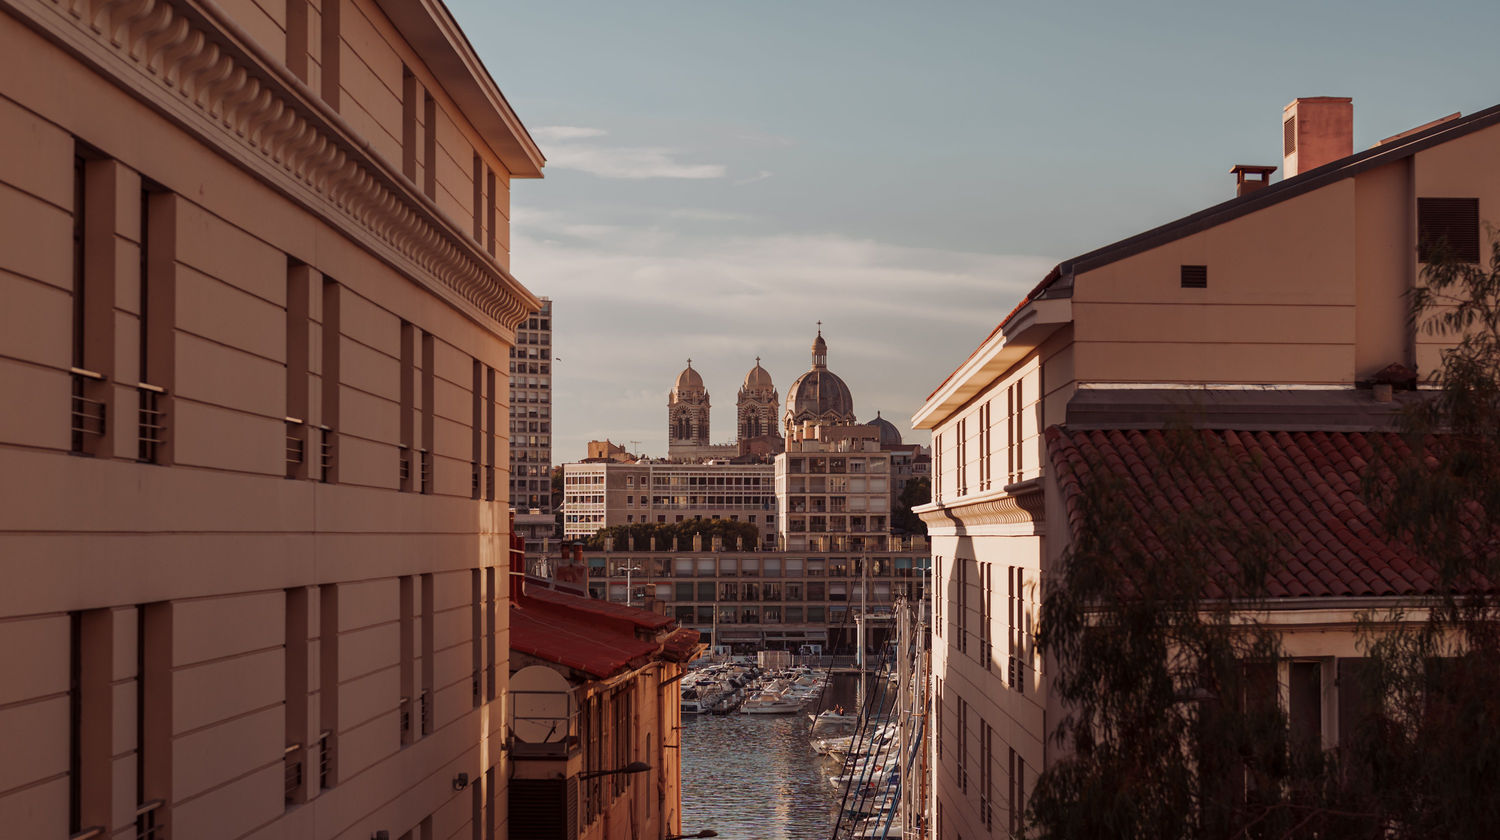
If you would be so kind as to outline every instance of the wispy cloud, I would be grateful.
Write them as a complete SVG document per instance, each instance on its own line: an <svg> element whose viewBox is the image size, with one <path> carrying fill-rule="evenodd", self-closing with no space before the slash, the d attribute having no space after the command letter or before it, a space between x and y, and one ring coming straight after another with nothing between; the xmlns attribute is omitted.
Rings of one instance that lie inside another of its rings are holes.
<svg viewBox="0 0 1500 840"><path fill-rule="evenodd" d="M693 163L682 160L680 151L673 148L653 146L621 146L598 141L609 133L599 128L572 126L546 126L531 131L534 138L547 145L544 150L550 168L582 171L602 178L623 179L714 179L726 177L727 169L722 164Z"/></svg>
<svg viewBox="0 0 1500 840"><path fill-rule="evenodd" d="M1056 260L916 248L830 234L756 235L666 223L598 225L569 214L516 207L513 223L514 269L531 290L554 298L557 354L567 359L555 374L556 457L559 462L581 458L584 440L610 434L618 441L623 430L655 430L643 444L648 453L664 453L666 391L689 355L714 394L714 438L728 440L733 436L734 393L758 354L782 393L808 366L808 347L819 319L830 344L830 366L850 384L860 419L872 417L878 408L899 427Z"/></svg>
<svg viewBox="0 0 1500 840"><path fill-rule="evenodd" d="M604 136L608 133L604 129L572 126L544 126L531 129L530 133L534 139L543 142L560 142Z"/></svg>
<svg viewBox="0 0 1500 840"><path fill-rule="evenodd" d="M739 186L757 182L771 177L773 173L767 170L762 170L754 175L734 181L734 186Z"/></svg>

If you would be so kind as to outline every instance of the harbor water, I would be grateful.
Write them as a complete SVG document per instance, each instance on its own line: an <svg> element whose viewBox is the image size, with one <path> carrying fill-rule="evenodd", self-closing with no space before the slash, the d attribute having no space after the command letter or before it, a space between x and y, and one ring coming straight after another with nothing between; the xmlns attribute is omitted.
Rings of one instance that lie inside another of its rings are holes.
<svg viewBox="0 0 1500 840"><path fill-rule="evenodd" d="M825 840L831 836L841 794L827 780L829 771L838 766L815 754L810 747L808 714L754 715L736 713L725 715L684 715L680 741L682 753L682 830L688 834L711 828L724 840ZM855 693L853 680L836 676L824 705L852 704Z"/></svg>

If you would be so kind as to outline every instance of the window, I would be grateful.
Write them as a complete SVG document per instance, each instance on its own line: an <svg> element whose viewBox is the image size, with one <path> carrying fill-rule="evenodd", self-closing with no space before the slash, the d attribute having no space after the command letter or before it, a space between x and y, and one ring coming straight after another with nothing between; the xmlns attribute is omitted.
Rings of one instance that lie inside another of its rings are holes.
<svg viewBox="0 0 1500 840"><path fill-rule="evenodd" d="M1019 836L1024 829L1024 810L1025 806L1024 785L1025 762L1013 749L1009 749L1009 775L1010 779L1008 800L1009 820L1009 830L1013 836Z"/></svg>
<svg viewBox="0 0 1500 840"><path fill-rule="evenodd" d="M1462 263L1479 263L1479 210L1477 198L1418 198L1418 262L1430 262L1441 254Z"/></svg>
<svg viewBox="0 0 1500 840"><path fill-rule="evenodd" d="M1007 388L1007 482L1013 484L1023 480L1025 467L1022 440L1024 433L1024 396L1023 387L1024 379L1018 379Z"/></svg>
<svg viewBox="0 0 1500 840"><path fill-rule="evenodd" d="M992 630L993 610L992 606L993 590L993 564L985 563L980 570L982 587L981 600L980 647L979 653L985 670L991 670L993 666L992 643Z"/></svg>
<svg viewBox="0 0 1500 840"><path fill-rule="evenodd" d="M960 497L968 492L967 481L967 456L966 419L960 419L957 424L956 437L955 467L957 474L957 488L956 492Z"/></svg>
<svg viewBox="0 0 1500 840"><path fill-rule="evenodd" d="M968 709L968 705L960 696L957 700L957 726L956 767L957 785L960 791L967 793L968 789L967 747L966 736Z"/></svg>
<svg viewBox="0 0 1500 840"><path fill-rule="evenodd" d="M985 492L991 488L991 466L992 462L991 439L991 420L992 406L991 401L987 401L980 406L979 474L980 490Z"/></svg>
<svg viewBox="0 0 1500 840"><path fill-rule="evenodd" d="M968 571L973 561L962 558L955 558L955 570L957 577L955 586L957 597L955 613L955 640L957 650L962 653L967 653L967 639Z"/></svg>
<svg viewBox="0 0 1500 840"><path fill-rule="evenodd" d="M980 723L979 798L979 810L980 820L987 831L992 830L992 805L994 796L993 785L992 753L993 747L993 729L981 718Z"/></svg>
<svg viewBox="0 0 1500 840"><path fill-rule="evenodd" d="M934 580L937 585L934 601L934 614L933 633L940 638L944 635L943 630L943 611L945 598L943 581L942 560L941 556L934 556L933 560L934 566Z"/></svg>

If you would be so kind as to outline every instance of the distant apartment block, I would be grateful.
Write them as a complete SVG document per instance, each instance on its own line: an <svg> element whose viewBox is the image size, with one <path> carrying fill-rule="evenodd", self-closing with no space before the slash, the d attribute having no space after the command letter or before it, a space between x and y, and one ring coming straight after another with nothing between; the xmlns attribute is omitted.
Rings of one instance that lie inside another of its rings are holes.
<svg viewBox="0 0 1500 840"><path fill-rule="evenodd" d="M162 0L140 3L9 0L0 11L0 370L0 553L8 569L0 601L0 835L19 838L506 837L508 621L508 362L518 326L543 305L508 272L511 179L541 177L542 155L442 3L381 0Z"/></svg>
<svg viewBox="0 0 1500 840"><path fill-rule="evenodd" d="M653 609L699 631L704 640L745 650L772 649L798 650L802 644L819 644L827 651L846 651L853 647L857 635L854 616L861 612L889 614L896 599L923 601L929 556L925 539L918 537L907 540L896 539L884 550L859 552L759 551L719 551L710 546L659 547L582 552L591 597ZM889 636L890 624L882 624L866 638L874 646Z"/></svg>
<svg viewBox="0 0 1500 840"><path fill-rule="evenodd" d="M657 462L630 463L599 462L564 464L564 538L573 539L587 538L604 527L645 523L674 524L695 519L712 520L721 519L754 525L760 533L760 546L772 547L776 544L777 524L774 467L770 464L688 464Z"/></svg>
<svg viewBox="0 0 1500 840"><path fill-rule="evenodd" d="M511 448L510 504L520 514L534 509L549 515L552 511L551 491L552 435L552 327L553 304L549 298L542 298L540 310L526 319L517 329L516 346L512 348L510 392Z"/></svg>

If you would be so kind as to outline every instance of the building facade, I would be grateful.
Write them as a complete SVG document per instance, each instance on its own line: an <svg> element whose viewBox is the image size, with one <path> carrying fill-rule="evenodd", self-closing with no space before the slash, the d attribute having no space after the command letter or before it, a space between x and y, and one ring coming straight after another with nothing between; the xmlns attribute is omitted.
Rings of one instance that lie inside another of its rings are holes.
<svg viewBox="0 0 1500 840"><path fill-rule="evenodd" d="M516 346L511 349L510 418L512 468L509 479L510 504L519 513L537 510L545 514L552 513L551 485L552 437L552 325L553 301L543 296L540 309L519 325L516 336Z"/></svg>
<svg viewBox="0 0 1500 840"><path fill-rule="evenodd" d="M854 615L863 612L888 616L896 599L923 601L929 553L926 542L920 537L894 542L883 550L862 552L754 551L714 551L710 545L700 549L583 551L590 597L650 608L702 633L703 640L747 651L770 649L798 651L803 644L817 644L827 653L851 654L856 634ZM874 648L889 636L891 625L886 622L870 632L866 642Z"/></svg>
<svg viewBox="0 0 1500 840"><path fill-rule="evenodd" d="M690 464L659 462L618 463L600 462L564 464L564 539L587 538L604 527L645 523L674 524L696 519L744 522L755 525L761 534L761 547L775 546L777 530L777 514L773 466L769 464Z"/></svg>
<svg viewBox="0 0 1500 840"><path fill-rule="evenodd" d="M608 603L549 587L550 581L517 576L518 590L511 599L513 775L509 782L510 837L520 840L547 838L606 840L629 837L662 838L681 834L681 761L677 735L681 722L679 679L703 648L696 631L680 627L670 616Z"/></svg>
<svg viewBox="0 0 1500 840"><path fill-rule="evenodd" d="M1275 167L1237 167L1239 197L1060 264L934 392L912 421L933 434L933 503L919 510L933 539L933 837L943 840L1016 830L1037 774L1057 758L1046 727L1063 713L1049 690L1052 675L1035 648L1039 604L1073 537L1070 522L1079 478L1092 460L1134 465L1122 492L1146 522L1152 511L1195 498L1236 496L1239 488L1174 484L1153 430L1185 422L1221 451L1244 454L1259 505L1277 511L1297 546L1284 557L1288 576L1271 581L1272 625L1284 631L1281 686L1306 678L1326 691L1282 696L1291 719L1305 721L1325 749L1334 749L1351 729L1338 712L1354 682L1339 678L1360 664L1353 619L1358 609L1383 609L1424 585L1409 573L1420 564L1377 539L1352 540L1379 527L1358 501L1334 516L1323 498L1359 499L1358 474L1379 433L1392 427L1402 399L1391 397L1393 368L1398 393L1410 372L1435 370L1442 339L1416 332L1406 319L1406 293L1415 286L1433 243L1443 241L1474 263L1486 252L1481 210L1500 206L1500 181L1493 175L1500 141L1500 108L1424 126L1354 155L1348 99L1314 98L1294 101L1285 111L1285 180L1270 186L1245 177Z"/></svg>
<svg viewBox="0 0 1500 840"><path fill-rule="evenodd" d="M10 569L1 599L0 832L13 837L490 837L506 835L502 696L509 668L504 583L508 567L506 392L516 327L541 303L509 274L509 183L541 176L542 157L442 3L322 0L121 3L14 0L1 4L0 161L0 389L7 407L0 417L0 552Z"/></svg>

